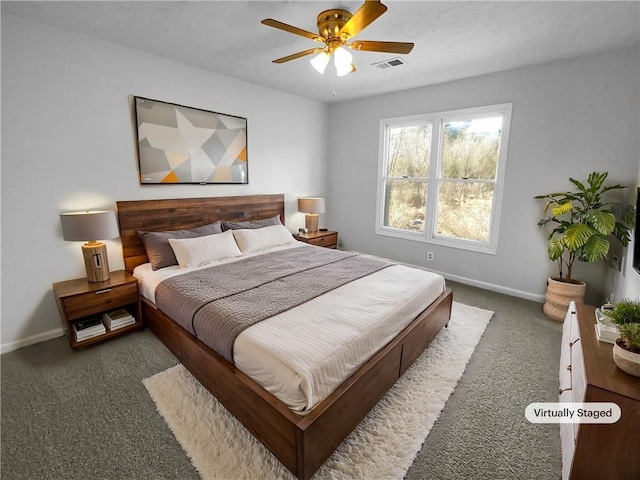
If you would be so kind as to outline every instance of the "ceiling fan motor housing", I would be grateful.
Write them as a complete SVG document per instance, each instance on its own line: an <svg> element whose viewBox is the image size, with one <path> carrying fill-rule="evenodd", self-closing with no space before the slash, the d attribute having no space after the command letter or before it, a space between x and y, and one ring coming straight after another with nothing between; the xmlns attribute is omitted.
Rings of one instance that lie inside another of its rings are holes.
<svg viewBox="0 0 640 480"><path fill-rule="evenodd" d="M321 12L317 17L317 25L319 33L325 39L330 51L332 51L339 47L346 41L347 41L350 35L344 32L339 37L339 33L343 26L351 19L352 15L349 11L338 9L332 9Z"/></svg>

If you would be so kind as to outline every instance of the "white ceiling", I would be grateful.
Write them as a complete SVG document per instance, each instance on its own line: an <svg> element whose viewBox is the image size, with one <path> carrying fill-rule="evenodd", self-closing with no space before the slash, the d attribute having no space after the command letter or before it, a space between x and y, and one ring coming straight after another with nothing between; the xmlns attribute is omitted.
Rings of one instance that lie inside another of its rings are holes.
<svg viewBox="0 0 640 480"><path fill-rule="evenodd" d="M312 68L307 57L276 65L271 60L317 46L312 40L262 25L260 21L265 18L272 18L316 33L316 17L321 11L332 8L343 8L353 13L362 5L362 1L327 0L323 1L283 0L278 1L174 1L108 2L96 1L14 2L2 1L2 12L24 17L251 82L328 103L438 83L635 44L640 41L639 3L635 1L610 2L572 1L519 2L494 1L409 1L383 0L389 10L355 38L365 40L415 42L415 47L410 54L401 56L408 64L383 70L370 65L395 57L389 54L353 51L357 72L338 78L333 77L331 67L322 76Z"/></svg>

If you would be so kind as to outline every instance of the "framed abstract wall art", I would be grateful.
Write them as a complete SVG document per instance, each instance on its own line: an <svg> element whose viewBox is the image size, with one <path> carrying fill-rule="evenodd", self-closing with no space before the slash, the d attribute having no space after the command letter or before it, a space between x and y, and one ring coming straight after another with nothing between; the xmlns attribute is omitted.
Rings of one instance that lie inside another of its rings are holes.
<svg viewBox="0 0 640 480"><path fill-rule="evenodd" d="M247 133L247 119L235 116L139 97L134 97L140 184L248 184Z"/></svg>

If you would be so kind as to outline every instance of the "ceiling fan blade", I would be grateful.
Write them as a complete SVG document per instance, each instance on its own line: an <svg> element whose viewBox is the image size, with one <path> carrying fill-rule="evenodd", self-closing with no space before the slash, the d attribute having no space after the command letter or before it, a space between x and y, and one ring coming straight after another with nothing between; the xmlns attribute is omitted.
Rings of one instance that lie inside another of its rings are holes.
<svg viewBox="0 0 640 480"><path fill-rule="evenodd" d="M356 50L391 53L404 54L408 54L412 49L414 45L413 43L401 42L370 41L369 41L364 40L360 41L355 41L347 46Z"/></svg>
<svg viewBox="0 0 640 480"><path fill-rule="evenodd" d="M320 42L324 42L323 38L317 34L298 28L273 19L265 19L260 22L265 25L298 35Z"/></svg>
<svg viewBox="0 0 640 480"><path fill-rule="evenodd" d="M323 48L312 48L314 49L310 49L303 51L284 57L274 60L273 59L273 63L283 63L305 56L310 55L314 53L317 53L323 50Z"/></svg>
<svg viewBox="0 0 640 480"><path fill-rule="evenodd" d="M365 3L355 12L351 18L340 30L339 35L346 34L350 37L354 36L364 29L379 17L386 12L387 7L378 0L365 0Z"/></svg>

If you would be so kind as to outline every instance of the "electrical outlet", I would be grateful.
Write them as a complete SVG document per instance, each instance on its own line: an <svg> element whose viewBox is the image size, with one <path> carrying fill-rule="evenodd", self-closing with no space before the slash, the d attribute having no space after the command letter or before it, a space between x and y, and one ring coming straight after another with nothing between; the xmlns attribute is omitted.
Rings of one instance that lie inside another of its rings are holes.
<svg viewBox="0 0 640 480"><path fill-rule="evenodd" d="M619 272L623 271L622 270L622 263L623 257L618 255L611 255L607 257L607 262L610 267L611 268Z"/></svg>
<svg viewBox="0 0 640 480"><path fill-rule="evenodd" d="M429 261L433 261L434 259L434 253L432 252L427 252L427 260Z"/></svg>

